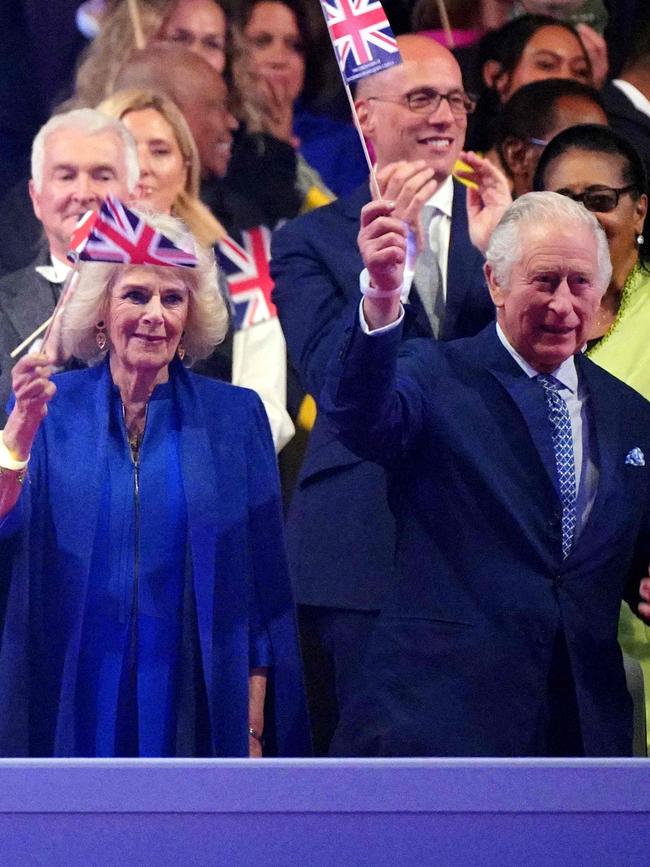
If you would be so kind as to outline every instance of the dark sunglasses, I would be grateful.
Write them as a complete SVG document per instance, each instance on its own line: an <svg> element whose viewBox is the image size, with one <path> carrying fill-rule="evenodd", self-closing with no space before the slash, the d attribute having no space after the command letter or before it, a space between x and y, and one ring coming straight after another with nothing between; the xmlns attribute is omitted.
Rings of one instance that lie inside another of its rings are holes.
<svg viewBox="0 0 650 867"><path fill-rule="evenodd" d="M629 185L619 188L612 188L604 186L595 185L587 188L581 193L575 193L567 189L562 189L555 191L560 194L582 203L586 209L592 212L603 213L607 213L612 211L618 206L619 200L622 194L631 192L636 189L635 185Z"/></svg>

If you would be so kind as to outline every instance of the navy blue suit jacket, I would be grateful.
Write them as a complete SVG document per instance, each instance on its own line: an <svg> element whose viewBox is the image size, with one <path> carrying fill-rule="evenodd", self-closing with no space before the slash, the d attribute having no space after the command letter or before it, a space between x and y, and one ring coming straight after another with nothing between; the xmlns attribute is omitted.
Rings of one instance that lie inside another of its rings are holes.
<svg viewBox="0 0 650 867"><path fill-rule="evenodd" d="M394 520L388 506L385 473L377 464L361 460L341 443L320 415L311 435L307 453L289 515L287 533L289 559L299 603L365 610L377 610L394 571ZM349 196L288 223L273 236L271 271L275 282L275 299L291 358L306 390L318 398L323 386L327 364L342 336L346 324L360 301L359 276L363 267L357 244L360 209L371 199L367 184ZM455 182L447 279L447 302L441 337L445 339L473 335L493 318L493 308L482 273L483 258L469 241L464 187ZM416 292L412 290L403 339L433 335Z"/></svg>
<svg viewBox="0 0 650 867"><path fill-rule="evenodd" d="M369 338L354 325L333 364L322 403L342 441L358 454L388 466L393 508L397 518L397 580L386 599L364 661L364 677L355 698L345 707L333 748L337 755L480 755L511 756L532 754L545 699L554 640L560 629L565 635L575 684L585 755L631 755L632 717L616 633L622 595L635 605L650 553L650 405L634 391L582 356L576 358L578 373L587 390L591 432L599 474L596 500L587 522L565 561L561 551L561 506L557 487L551 433L542 389L524 373L499 342L493 325L473 339L452 342L412 341L400 349L400 330ZM633 448L641 448L649 465L632 465L625 459Z"/></svg>

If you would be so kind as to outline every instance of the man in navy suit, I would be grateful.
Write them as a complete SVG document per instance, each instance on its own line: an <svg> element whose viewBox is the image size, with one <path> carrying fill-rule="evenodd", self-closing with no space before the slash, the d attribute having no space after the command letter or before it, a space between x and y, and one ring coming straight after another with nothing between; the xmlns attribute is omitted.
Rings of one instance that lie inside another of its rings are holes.
<svg viewBox="0 0 650 867"><path fill-rule="evenodd" d="M481 248L510 200L505 180L484 161L470 157L481 190L469 194L450 174L462 150L471 102L464 92L460 70L451 53L428 37L409 35L397 39L404 63L360 81L354 100L362 128L376 155L376 179L384 197L394 200L397 214L409 227L426 257L413 263L405 295L408 316L403 338L437 336L443 340L476 334L494 315L483 276ZM288 546L304 641L325 654L322 660L305 647L305 661L317 753L325 752L336 721L336 705L345 703L357 655L393 576L395 523L388 507L385 474L377 464L361 460L342 445L320 417L314 428L288 519ZM274 295L292 361L306 390L318 398L323 385L326 366L352 310L359 304L362 264L357 245L360 209L372 197L367 183L355 193L287 224L274 236L271 267L276 289Z"/></svg>
<svg viewBox="0 0 650 867"><path fill-rule="evenodd" d="M650 459L650 403L580 354L611 273L606 238L594 217L579 204L553 193L530 193L516 200L494 231L486 255L485 271L498 320L473 338L445 343L417 340L400 347L405 318L400 299L404 273L405 232L392 203L377 201L363 208L359 245L368 272L367 293L331 365L322 405L341 440L357 454L388 467L391 499L397 522L397 582L387 596L367 648L353 698L346 705L331 748L334 755L616 756L631 755L632 715L616 633L621 596L650 623Z"/></svg>

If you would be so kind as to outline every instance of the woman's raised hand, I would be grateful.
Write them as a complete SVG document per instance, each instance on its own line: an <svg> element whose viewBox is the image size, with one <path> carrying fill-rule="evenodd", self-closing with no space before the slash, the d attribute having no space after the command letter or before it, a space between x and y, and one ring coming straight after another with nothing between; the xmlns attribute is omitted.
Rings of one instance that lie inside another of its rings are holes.
<svg viewBox="0 0 650 867"><path fill-rule="evenodd" d="M49 356L37 353L26 355L17 362L12 371L12 385L15 398L15 405L8 419L3 435L4 443L17 460L23 460L28 457L34 438L43 418L47 413L47 405L57 390L51 378L52 372Z"/></svg>

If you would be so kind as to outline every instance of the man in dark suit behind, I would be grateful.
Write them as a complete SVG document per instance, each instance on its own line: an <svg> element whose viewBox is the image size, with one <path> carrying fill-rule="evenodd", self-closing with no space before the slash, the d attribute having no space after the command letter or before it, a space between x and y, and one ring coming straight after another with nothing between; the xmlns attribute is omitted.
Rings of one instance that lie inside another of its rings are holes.
<svg viewBox="0 0 650 867"><path fill-rule="evenodd" d="M139 170L136 145L127 129L120 122L91 109L77 109L64 114L56 115L39 130L32 147L32 175L28 187L34 213L42 225L44 237L40 251L33 262L24 268L4 276L0 281L0 425L6 419L5 408L11 389L11 371L15 360L8 354L51 316L70 268L66 258L70 237L79 217L88 210L98 210L105 196L110 193L125 198L138 182Z"/></svg>
<svg viewBox="0 0 650 867"><path fill-rule="evenodd" d="M632 715L616 633L621 596L650 623L650 578L646 578L650 553L650 403L582 355L581 350L611 274L605 234L583 206L555 193L530 193L518 199L495 230L487 251L486 274L498 321L473 338L445 343L418 340L400 348L403 314L400 303L405 244L403 228L390 203L378 201L364 207L359 244L368 269L370 290L333 359L322 404L339 436L357 454L387 466L398 529L397 564L399 576L378 617L352 700L345 706L332 748L333 754L363 756L619 756L632 754Z"/></svg>
<svg viewBox="0 0 650 867"><path fill-rule="evenodd" d="M404 291L408 302L404 338L421 336L445 339L476 334L494 315L482 272L483 256L470 239L465 188L450 176L462 148L471 104L464 93L460 70L451 53L427 37L411 35L397 38L404 63L362 80L354 97L361 126L376 155L377 180L384 196L396 202L396 212L420 239L423 255L411 265L412 281ZM358 653L393 576L394 521L388 507L385 476L382 468L349 452L319 416L316 422L288 518L289 556L298 599L313 722L316 753L325 752L337 718L337 705L345 703ZM363 266L357 247L360 208L371 198L367 183L353 194L289 223L274 235L271 266L276 288L274 294L290 355L306 389L318 399L327 364L350 313L360 302L360 276ZM480 194L471 194L472 238L480 248L510 200L505 180L485 162L469 157L478 170Z"/></svg>

